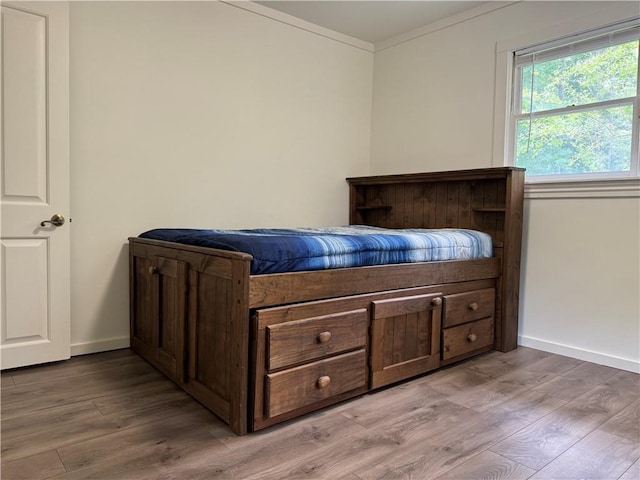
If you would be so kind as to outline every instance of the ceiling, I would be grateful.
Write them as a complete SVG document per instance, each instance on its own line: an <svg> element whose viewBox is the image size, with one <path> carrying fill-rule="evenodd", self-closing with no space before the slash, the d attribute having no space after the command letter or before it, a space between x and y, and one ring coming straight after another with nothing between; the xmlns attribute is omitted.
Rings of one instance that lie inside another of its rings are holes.
<svg viewBox="0 0 640 480"><path fill-rule="evenodd" d="M479 0L467 1L456 0L440 1L423 0L401 1L380 0L376 1L326 0L318 1L308 0L300 1L287 1L265 0L257 3L331 30L374 44L472 8L488 2Z"/></svg>

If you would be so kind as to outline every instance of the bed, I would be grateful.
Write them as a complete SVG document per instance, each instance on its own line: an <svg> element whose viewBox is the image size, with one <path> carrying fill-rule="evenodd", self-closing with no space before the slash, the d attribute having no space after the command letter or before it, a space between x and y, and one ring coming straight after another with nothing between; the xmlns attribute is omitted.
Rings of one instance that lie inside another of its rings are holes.
<svg viewBox="0 0 640 480"><path fill-rule="evenodd" d="M397 383L492 349L507 351L516 348L524 170L511 167L473 170L349 178L349 226L331 228L237 230L155 229L130 239L131 348L230 425L231 430L243 435L386 385Z"/></svg>

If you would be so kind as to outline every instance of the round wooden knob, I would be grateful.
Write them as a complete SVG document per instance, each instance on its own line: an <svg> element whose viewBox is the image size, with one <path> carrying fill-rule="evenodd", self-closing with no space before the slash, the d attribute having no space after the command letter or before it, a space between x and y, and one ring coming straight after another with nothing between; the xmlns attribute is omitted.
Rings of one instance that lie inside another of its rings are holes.
<svg viewBox="0 0 640 480"><path fill-rule="evenodd" d="M317 381L317 385L319 389L323 389L327 387L330 384L331 380L329 376L321 376Z"/></svg>
<svg viewBox="0 0 640 480"><path fill-rule="evenodd" d="M317 339L318 343L325 343L329 341L331 337L331 332L329 331L325 331L318 334Z"/></svg>
<svg viewBox="0 0 640 480"><path fill-rule="evenodd" d="M434 306L440 306L442 303L442 299L441 297L437 297L433 299L432 298L431 304Z"/></svg>
<svg viewBox="0 0 640 480"><path fill-rule="evenodd" d="M474 302L474 303L469 304L468 308L473 311L476 311L478 308L478 304Z"/></svg>
<svg viewBox="0 0 640 480"><path fill-rule="evenodd" d="M474 333L472 333L467 336L467 340L471 343L475 342L477 339L477 335Z"/></svg>
<svg viewBox="0 0 640 480"><path fill-rule="evenodd" d="M150 266L148 269L149 274L152 275L156 274L158 270L157 267L153 266Z"/></svg>

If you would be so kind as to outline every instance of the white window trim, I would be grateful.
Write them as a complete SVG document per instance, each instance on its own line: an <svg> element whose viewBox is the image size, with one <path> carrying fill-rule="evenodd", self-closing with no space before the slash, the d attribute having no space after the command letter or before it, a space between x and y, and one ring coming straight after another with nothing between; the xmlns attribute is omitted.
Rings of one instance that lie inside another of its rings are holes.
<svg viewBox="0 0 640 480"><path fill-rule="evenodd" d="M510 39L496 43L496 62L495 81L493 147L492 164L496 166L508 165L509 153L510 106L512 101L512 80L514 72L513 57L515 52L532 45L544 43L550 40L580 33L614 23L628 21L638 18L636 2L615 2L608 8L597 13L575 18L567 22L550 26ZM549 198L640 197L640 177L637 169L633 178L628 175L622 177L609 174L578 180L559 177L537 179L533 182L527 181L525 185L525 198ZM637 157L631 160L638 161ZM637 151L637 145L633 149Z"/></svg>
<svg viewBox="0 0 640 480"><path fill-rule="evenodd" d="M601 180L589 179L578 181L561 181L530 183L525 185L525 198L531 198L540 199L545 198L549 199L560 198L636 198L640 197L640 178L631 178L628 177L619 179L609 179Z"/></svg>

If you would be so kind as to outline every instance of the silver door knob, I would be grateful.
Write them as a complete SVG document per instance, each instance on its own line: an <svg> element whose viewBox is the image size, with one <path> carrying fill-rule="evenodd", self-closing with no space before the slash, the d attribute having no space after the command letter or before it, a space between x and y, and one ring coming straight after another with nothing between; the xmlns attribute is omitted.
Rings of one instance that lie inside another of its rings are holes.
<svg viewBox="0 0 640 480"><path fill-rule="evenodd" d="M50 220L46 220L41 222L40 225L41 227L45 227L47 223L57 227L64 225L64 224L66 220L64 216L60 214L54 214L51 218Z"/></svg>

